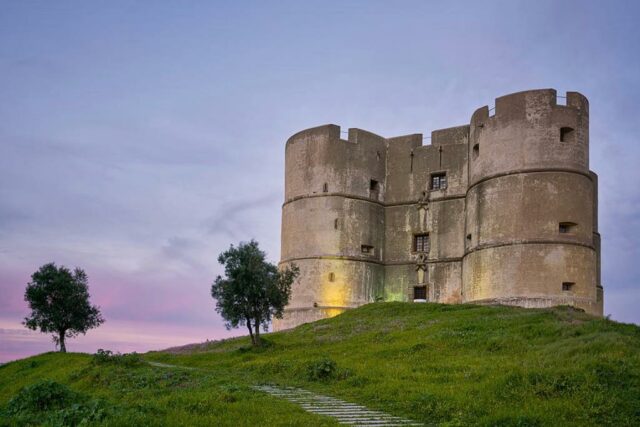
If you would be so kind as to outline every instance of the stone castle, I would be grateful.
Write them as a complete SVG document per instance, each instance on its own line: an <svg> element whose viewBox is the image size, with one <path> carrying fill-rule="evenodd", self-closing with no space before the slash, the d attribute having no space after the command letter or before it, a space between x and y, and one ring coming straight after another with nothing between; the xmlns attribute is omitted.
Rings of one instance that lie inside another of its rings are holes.
<svg viewBox="0 0 640 427"><path fill-rule="evenodd" d="M600 281L600 238L597 219L597 175L589 169L589 100L575 91L560 97L553 88L515 93L495 99L495 110L485 106L472 113L470 124L431 132L431 145L423 145L422 134L385 138L360 129L348 129L348 138L342 139L340 126L327 125L305 130L292 136L286 143L285 198L282 215L281 265L296 263L301 270L283 319L274 321L274 329L279 330L338 314L345 310L375 301L425 301L447 303L507 304L527 307L574 306L600 316L603 311L603 291Z"/></svg>

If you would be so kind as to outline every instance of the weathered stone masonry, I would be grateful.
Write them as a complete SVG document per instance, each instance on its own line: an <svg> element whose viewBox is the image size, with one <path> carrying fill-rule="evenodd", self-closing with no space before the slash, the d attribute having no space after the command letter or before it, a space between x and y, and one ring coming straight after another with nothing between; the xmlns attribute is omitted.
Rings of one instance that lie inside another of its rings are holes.
<svg viewBox="0 0 640 427"><path fill-rule="evenodd" d="M340 313L344 310L377 300L494 303L534 307L569 304L601 316L603 308L603 293L600 281L600 237L597 226L597 175L589 170L589 115L587 98L573 91L560 98L553 89L519 92L496 99L494 115L486 105L472 115L470 124L432 132L430 145L422 145L422 134L385 138L360 129L349 129L346 141L337 125L326 125L299 132L286 141L285 202L283 206L281 264L295 263L302 269L284 318L275 322L274 329L283 329Z"/></svg>

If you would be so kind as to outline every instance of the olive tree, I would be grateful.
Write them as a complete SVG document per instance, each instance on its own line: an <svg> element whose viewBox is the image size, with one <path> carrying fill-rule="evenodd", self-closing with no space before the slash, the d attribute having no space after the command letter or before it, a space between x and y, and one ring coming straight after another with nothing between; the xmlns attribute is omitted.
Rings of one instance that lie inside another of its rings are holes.
<svg viewBox="0 0 640 427"><path fill-rule="evenodd" d="M49 263L40 267L31 277L31 282L27 285L24 298L29 305L31 312L29 316L25 318L23 324L28 328L34 330L40 329L41 333L53 333L53 340L62 353L66 352L65 338L72 338L102 324L104 320L98 307L91 305L89 301L88 280L86 273L77 267L73 272L63 266L58 267L53 263Z"/></svg>
<svg viewBox="0 0 640 427"><path fill-rule="evenodd" d="M299 274L299 268L294 264L280 270L274 265L266 261L266 254L258 248L258 244L254 239L247 243L241 243L235 248L232 244L229 249L219 255L218 260L225 270L225 277L217 276L211 288L211 295L216 301L216 310L225 320L225 325L227 329L245 325L248 329L253 345L257 346L261 345L260 334L260 326L266 331L272 318L282 318L285 307L288 303L291 293L292 283Z"/></svg>

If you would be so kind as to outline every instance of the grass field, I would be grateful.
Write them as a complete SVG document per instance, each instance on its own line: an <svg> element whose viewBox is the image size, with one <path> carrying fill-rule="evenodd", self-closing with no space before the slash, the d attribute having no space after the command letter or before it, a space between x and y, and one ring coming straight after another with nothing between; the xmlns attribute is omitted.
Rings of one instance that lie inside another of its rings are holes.
<svg viewBox="0 0 640 427"><path fill-rule="evenodd" d="M0 406L5 424L85 422L98 425L335 425L333 420L307 413L295 405L254 391L249 386L267 383L300 387L433 425L530 426L554 425L611 426L640 425L640 327L592 317L568 308L538 310L468 305L377 303L349 311L338 317L300 326L294 330L266 335L266 346L252 350L248 338L233 339L130 357L99 358L81 354L45 354L0 366ZM39 383L45 394L52 384L40 382L50 378L71 393L56 408L38 408L33 387L19 394L24 387ZM192 368L187 369L150 366L148 361Z"/></svg>

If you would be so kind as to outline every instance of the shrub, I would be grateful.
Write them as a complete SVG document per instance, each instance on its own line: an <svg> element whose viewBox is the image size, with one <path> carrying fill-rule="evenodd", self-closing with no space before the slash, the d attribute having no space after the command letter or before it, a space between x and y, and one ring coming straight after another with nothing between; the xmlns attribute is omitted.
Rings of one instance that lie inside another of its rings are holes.
<svg viewBox="0 0 640 427"><path fill-rule="evenodd" d="M308 363L306 367L306 376L309 381L318 381L341 380L351 377L352 371L348 369L339 369L335 361L329 358L325 358Z"/></svg>
<svg viewBox="0 0 640 427"><path fill-rule="evenodd" d="M325 381L334 378L336 374L337 370L337 366L336 362L328 358L325 358L312 362L307 365L307 376L310 381Z"/></svg>
<svg viewBox="0 0 640 427"><path fill-rule="evenodd" d="M89 400L88 397L72 390L65 385L49 380L44 380L21 389L9 402L4 414L9 416L10 425L36 425L69 426L85 425L101 421L111 415L118 414L118 408L109 407L103 400Z"/></svg>
<svg viewBox="0 0 640 427"><path fill-rule="evenodd" d="M43 380L32 385L25 387L15 396L9 402L7 408L7 413L11 414L30 413L59 409L69 406L79 400L79 395L64 385L50 380Z"/></svg>
<svg viewBox="0 0 640 427"><path fill-rule="evenodd" d="M93 355L92 364L97 365L111 364L129 367L134 367L143 365L145 363L141 356L137 352L120 354L121 353L114 353L110 350L98 349L96 353Z"/></svg>
<svg viewBox="0 0 640 427"><path fill-rule="evenodd" d="M109 415L108 411L112 410L106 406L104 402L100 400L91 400L84 404L76 403L67 408L56 411L49 416L47 424L50 425L70 426L85 425L103 420L105 418Z"/></svg>

